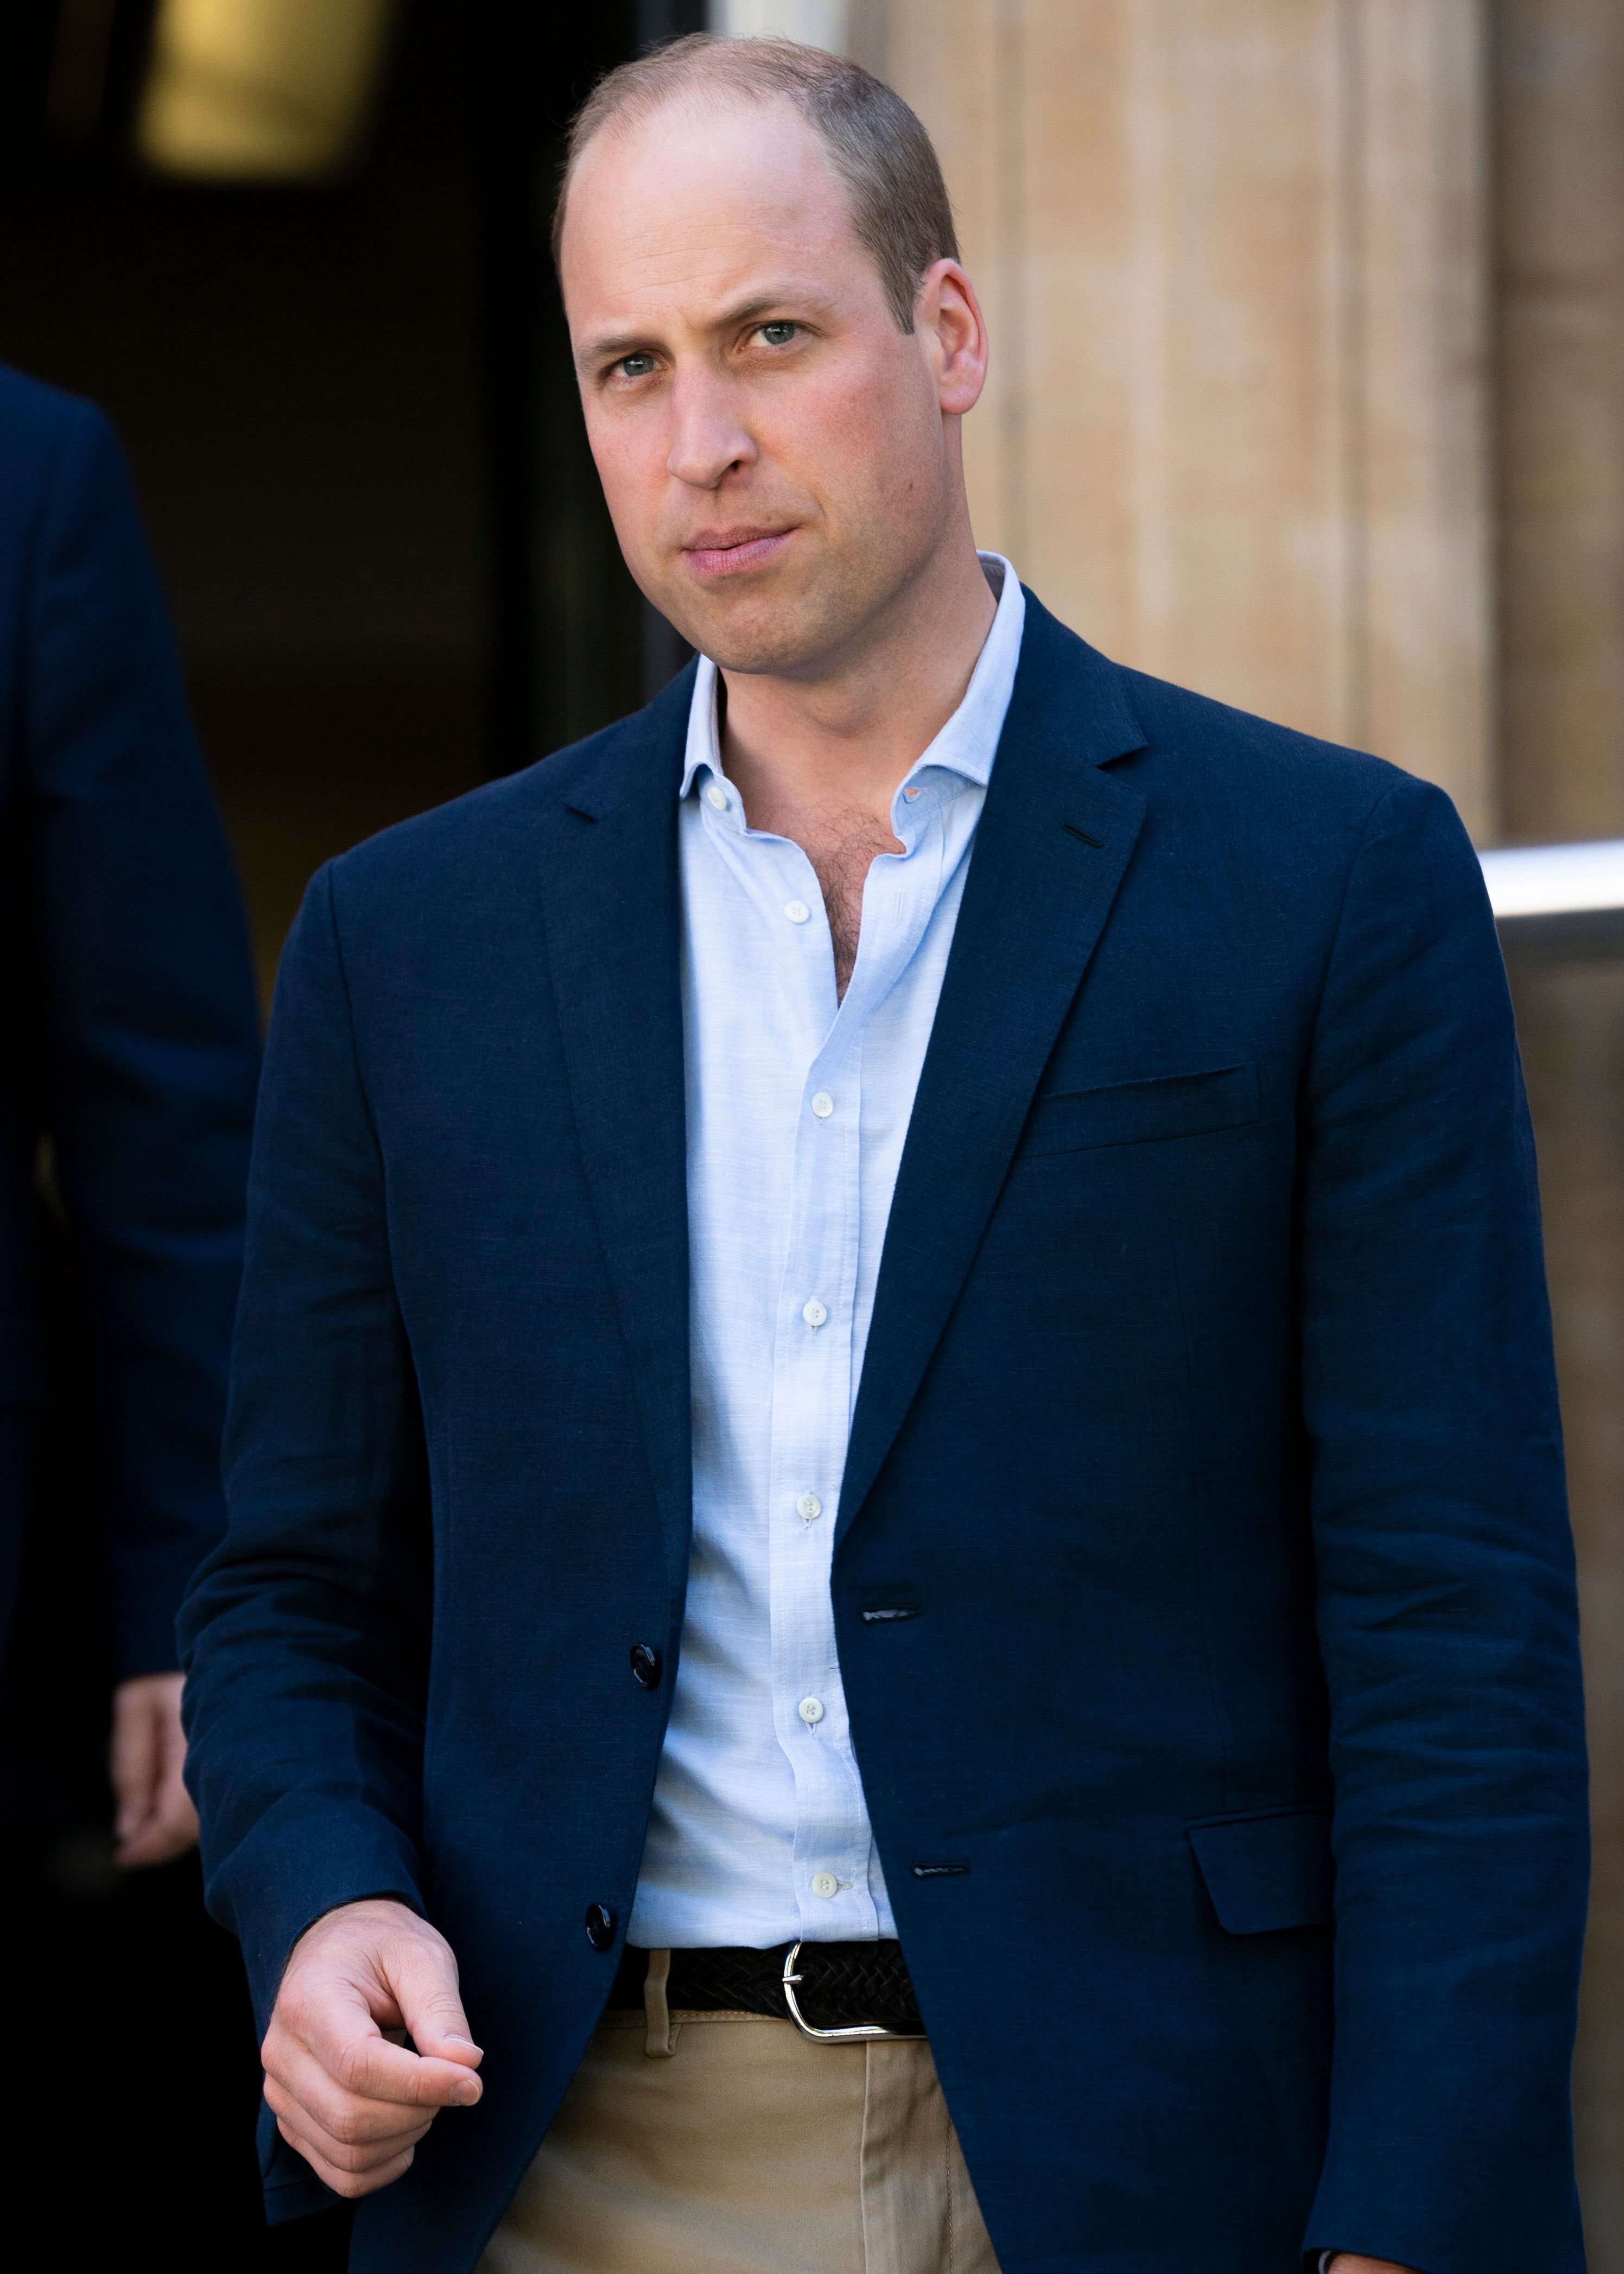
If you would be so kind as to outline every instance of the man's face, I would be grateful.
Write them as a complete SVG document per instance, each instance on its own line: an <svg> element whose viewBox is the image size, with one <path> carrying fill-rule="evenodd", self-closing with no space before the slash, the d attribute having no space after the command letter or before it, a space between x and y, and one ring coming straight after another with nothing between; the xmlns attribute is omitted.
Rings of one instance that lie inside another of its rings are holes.
<svg viewBox="0 0 1624 2274"><path fill-rule="evenodd" d="M959 491L956 418L980 389L980 365L956 378L933 313L940 285L928 292L919 328L899 333L874 260L855 238L846 193L820 140L787 101L746 102L674 100L648 119L602 131L583 153L571 184L562 251L563 288L591 446L624 555L640 587L692 643L733 670L811 674L839 654L918 575L949 529Z"/></svg>

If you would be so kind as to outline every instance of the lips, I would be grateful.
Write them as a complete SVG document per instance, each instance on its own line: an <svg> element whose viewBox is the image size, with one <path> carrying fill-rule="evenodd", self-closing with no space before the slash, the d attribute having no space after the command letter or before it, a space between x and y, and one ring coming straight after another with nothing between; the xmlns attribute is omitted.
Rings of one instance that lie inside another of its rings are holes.
<svg viewBox="0 0 1624 2274"><path fill-rule="evenodd" d="M702 531L683 550L683 559L697 576L709 581L755 569L776 559L785 550L794 533L793 529L775 531L748 528L724 531Z"/></svg>

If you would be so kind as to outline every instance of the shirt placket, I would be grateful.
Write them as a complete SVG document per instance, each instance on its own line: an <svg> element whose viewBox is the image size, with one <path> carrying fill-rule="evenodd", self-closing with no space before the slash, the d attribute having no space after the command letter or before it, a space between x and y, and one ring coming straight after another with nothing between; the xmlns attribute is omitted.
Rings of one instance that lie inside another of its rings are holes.
<svg viewBox="0 0 1624 2274"><path fill-rule="evenodd" d="M859 960L845 999L805 1077L794 1151L790 1237L775 1337L771 1476L771 1631L775 1728L795 1775L797 1803L794 1875L801 1931L817 1939L866 1939L876 1931L866 1806L851 1741L833 1623L830 1578L839 1485L856 1387L855 1301L861 1210L862 1054L868 1023L916 951L933 900L935 832L926 813L906 816L907 857L885 862L866 898Z"/></svg>
<svg viewBox="0 0 1624 2274"><path fill-rule="evenodd" d="M858 1095L861 1042L853 1022L835 1004L828 928L816 877L801 849L787 843L772 847L779 880L795 905L812 912L804 930L808 1005L816 1039L801 1087L793 1160L789 1231L774 1341L769 1495L771 1641L775 1730L796 1781L796 1828L793 1865L797 1909L802 1931L821 1939L856 1939L875 1932L875 1912L868 1891L863 1807L852 1767L829 1594L831 1547L850 1390L860 1167Z"/></svg>

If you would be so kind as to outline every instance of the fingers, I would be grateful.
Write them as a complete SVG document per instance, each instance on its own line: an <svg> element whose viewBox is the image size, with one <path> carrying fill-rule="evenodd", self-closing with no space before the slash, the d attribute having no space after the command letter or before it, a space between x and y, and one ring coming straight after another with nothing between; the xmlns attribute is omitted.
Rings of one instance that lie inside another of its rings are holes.
<svg viewBox="0 0 1624 2274"><path fill-rule="evenodd" d="M122 1683L115 1690L109 1769L116 1802L116 1834L122 1860L124 1849L149 1818L161 1776L162 1708L151 1676Z"/></svg>
<svg viewBox="0 0 1624 2274"><path fill-rule="evenodd" d="M197 1846L198 1819L184 1786L177 1792L161 1791L156 1805L139 1829L118 1847L117 1860L124 1868L139 1868L168 1863Z"/></svg>
<svg viewBox="0 0 1624 2274"><path fill-rule="evenodd" d="M483 2056L471 2041L457 1991L455 1959L442 1937L409 1913L410 1921L410 1931L392 1931L355 1948L337 1940L285 1982L272 2023L284 2015L291 2043L287 2058L306 2055L348 2097L426 2108L474 2105L482 2090L471 2071ZM417 2050L392 2041L384 2030L397 2022L409 2031Z"/></svg>
<svg viewBox="0 0 1624 2274"><path fill-rule="evenodd" d="M422 2057L408 2047L392 2044L365 2015L357 2025L336 2012L312 2017L301 2043L289 2047L280 2070L291 2086L296 2074L302 2081L307 2059L348 2104L371 2102L385 2103L397 2112L477 2104L483 2088L467 2067L439 2057Z"/></svg>
<svg viewBox="0 0 1624 2274"><path fill-rule="evenodd" d="M295 1946L263 2046L267 2098L284 2135L330 2187L349 2196L368 2192L399 2176L440 2107L472 2105L483 2090L472 2070L482 2056L467 2034L453 1954L438 1932L401 1904L377 1900L345 1907L318 1922ZM385 2035L409 2029L417 2051Z"/></svg>
<svg viewBox="0 0 1624 2274"><path fill-rule="evenodd" d="M410 2168L415 2151L415 2140L380 2161L369 2161L363 2165L356 2161L352 2151L336 2148L300 2128L298 2122L278 2112L277 2119L280 2134L303 2157L324 2184L350 2201L387 2186Z"/></svg>
<svg viewBox="0 0 1624 2274"><path fill-rule="evenodd" d="M185 1746L180 1719L182 1678L177 1673L136 1677L119 1685L115 1693L109 1765L117 1805L117 1859L123 1866L136 1867L167 1862L196 1842L196 1817L183 1781Z"/></svg>
<svg viewBox="0 0 1624 2274"><path fill-rule="evenodd" d="M348 2149L392 2148L411 2144L426 2131L440 2104L404 2102L348 2090L335 2080L309 2053L296 2046L271 2049L275 2066L267 2069L267 2099L278 2114L335 2146Z"/></svg>
<svg viewBox="0 0 1624 2274"><path fill-rule="evenodd" d="M300 2074L294 2090L279 2077L267 2074L266 2096L284 2135L310 2160L328 2171L342 2172L352 2184L381 2185L402 2169L433 2120L434 2110L404 2110L400 2105L360 2100L338 2093L328 2081Z"/></svg>
<svg viewBox="0 0 1624 2274"><path fill-rule="evenodd" d="M197 1813L183 1781L184 1754L184 1743L172 1749L162 1772L148 1816L136 1832L122 1844L118 1860L129 1869L168 1863L197 1845L199 1829Z"/></svg>
<svg viewBox="0 0 1624 2274"><path fill-rule="evenodd" d="M115 1693L111 1768L117 1802L117 1861L127 1869L168 1863L197 1843L197 1816L184 1782L185 1742L180 1717L182 1677L176 1674L139 1677L120 1685Z"/></svg>
<svg viewBox="0 0 1624 2274"><path fill-rule="evenodd" d="M424 2136L443 2101L386 2098L338 2080L308 2050L294 2042L274 2043L267 2036L266 2096L285 2135L324 2172L340 2172L354 2184L381 2185L402 2169L417 2141ZM390 2077L386 2081L395 2086L426 2090L426 2081ZM350 2079L365 2075L365 2064L350 2059L345 2065ZM470 2082L466 2071L440 2066L464 2088ZM406 2063L416 2058L398 2048L385 2047Z"/></svg>

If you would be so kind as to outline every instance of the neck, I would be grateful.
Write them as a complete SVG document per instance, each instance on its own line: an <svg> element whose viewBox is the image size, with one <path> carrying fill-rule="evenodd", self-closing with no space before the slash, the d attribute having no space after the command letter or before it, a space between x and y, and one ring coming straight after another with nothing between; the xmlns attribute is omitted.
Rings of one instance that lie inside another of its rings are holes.
<svg viewBox="0 0 1624 2274"><path fill-rule="evenodd" d="M754 826L771 825L764 817L804 805L861 809L885 820L897 787L961 702L996 610L974 549L966 519L951 544L938 549L919 575L837 652L793 677L726 672L721 756Z"/></svg>

